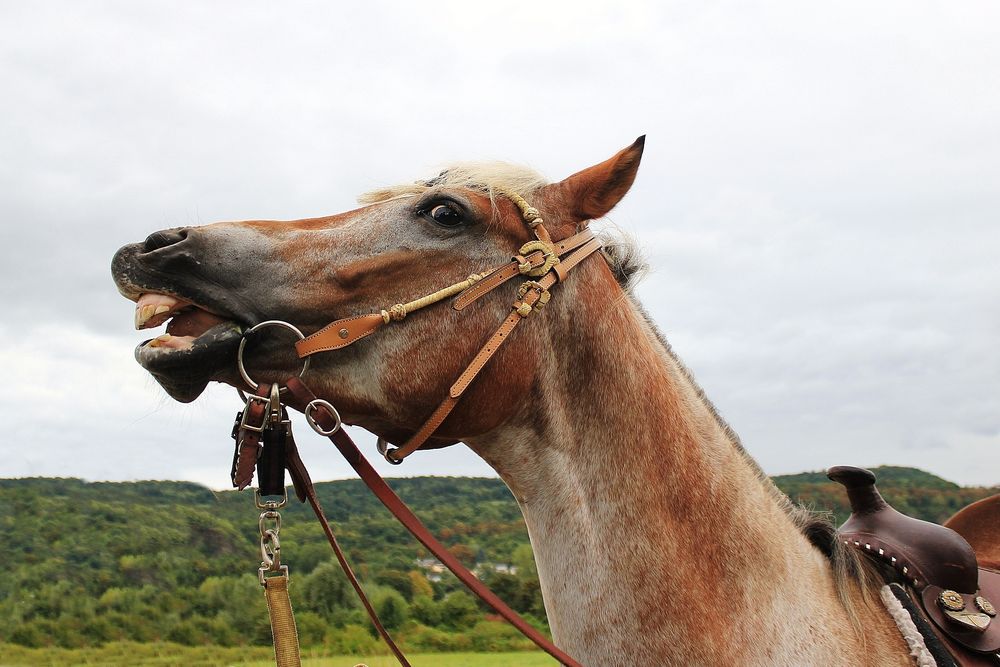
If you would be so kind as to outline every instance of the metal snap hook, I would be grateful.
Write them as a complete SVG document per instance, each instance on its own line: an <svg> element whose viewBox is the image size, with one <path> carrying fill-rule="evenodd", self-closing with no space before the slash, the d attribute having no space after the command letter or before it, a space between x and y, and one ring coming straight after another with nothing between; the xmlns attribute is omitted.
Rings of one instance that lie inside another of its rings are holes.
<svg viewBox="0 0 1000 667"><path fill-rule="evenodd" d="M268 530L261 538L260 543L261 567L269 571L275 571L279 569L281 565L280 560L280 543L277 532L273 530Z"/></svg>
<svg viewBox="0 0 1000 667"><path fill-rule="evenodd" d="M304 340L305 336L298 328L291 324L280 320L269 320L260 323L250 328L244 333L239 346L237 356L237 362L238 370L242 378L250 388L256 391L259 385L248 373L244 361L244 353L247 340L253 334L269 326L275 326L287 329L296 335L299 340ZM310 364L310 358L306 356L303 360L303 366L297 377L302 377L308 369ZM283 393L288 389L282 386L279 392Z"/></svg>

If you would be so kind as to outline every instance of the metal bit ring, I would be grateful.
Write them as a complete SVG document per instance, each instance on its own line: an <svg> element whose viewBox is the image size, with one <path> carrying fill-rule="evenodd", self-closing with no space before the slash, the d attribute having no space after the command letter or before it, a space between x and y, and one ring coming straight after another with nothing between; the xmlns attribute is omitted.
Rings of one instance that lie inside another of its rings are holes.
<svg viewBox="0 0 1000 667"><path fill-rule="evenodd" d="M259 323L249 329L244 333L239 346L237 356L237 362L238 370L242 378L250 388L256 391L259 385L248 373L244 363L244 354L246 343L249 337L260 330L269 326L276 326L284 328L295 334L299 340L304 340L305 337L299 329L290 323L278 320L267 320ZM303 366L297 377L302 377L308 369L310 364L310 358L306 356L303 360ZM279 392L283 393L288 389L282 386Z"/></svg>

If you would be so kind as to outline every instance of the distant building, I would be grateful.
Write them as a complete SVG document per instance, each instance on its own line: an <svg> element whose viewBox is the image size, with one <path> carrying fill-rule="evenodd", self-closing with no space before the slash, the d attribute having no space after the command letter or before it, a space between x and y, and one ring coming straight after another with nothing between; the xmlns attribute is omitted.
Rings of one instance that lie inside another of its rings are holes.
<svg viewBox="0 0 1000 667"><path fill-rule="evenodd" d="M424 571L426 578L432 582L439 582L447 569L441 562L433 558L424 558L415 560L417 567ZM491 571L503 574L515 575L517 572L517 567L507 563L497 563L483 562L481 563L476 563L472 571L475 576L479 577L487 571Z"/></svg>
<svg viewBox="0 0 1000 667"><path fill-rule="evenodd" d="M441 582L443 574L448 570L439 560L432 558L425 558L423 559L417 559L416 563L419 568L424 571L427 579L432 582Z"/></svg>

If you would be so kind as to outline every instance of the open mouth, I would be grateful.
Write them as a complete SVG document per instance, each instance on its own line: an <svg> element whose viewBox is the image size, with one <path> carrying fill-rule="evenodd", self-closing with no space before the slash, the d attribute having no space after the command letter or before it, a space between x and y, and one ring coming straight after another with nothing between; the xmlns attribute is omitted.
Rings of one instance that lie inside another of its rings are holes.
<svg viewBox="0 0 1000 667"><path fill-rule="evenodd" d="M150 348L163 348L173 350L190 350L196 340L211 329L227 320L193 304L165 294L145 293L138 298L135 311L135 326L137 330L150 329L167 323L166 333L148 341L142 345Z"/></svg>
<svg viewBox="0 0 1000 667"><path fill-rule="evenodd" d="M174 399L183 402L190 402L200 395L210 380L217 378L222 371L235 367L235 352L242 334L239 324L175 296L152 292L144 292L137 297L134 320L135 328L141 330L152 329L166 324L165 333L139 344L135 351L135 358L161 385Z"/></svg>

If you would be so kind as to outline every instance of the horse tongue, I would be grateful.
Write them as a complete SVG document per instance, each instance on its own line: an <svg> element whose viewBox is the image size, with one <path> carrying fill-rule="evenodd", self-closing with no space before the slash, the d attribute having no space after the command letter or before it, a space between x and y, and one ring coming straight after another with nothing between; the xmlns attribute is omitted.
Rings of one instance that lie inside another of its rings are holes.
<svg viewBox="0 0 1000 667"><path fill-rule="evenodd" d="M175 315L170 321L166 329L167 333L173 336L199 336L215 326L225 321L225 318L220 317L199 308L194 309Z"/></svg>

